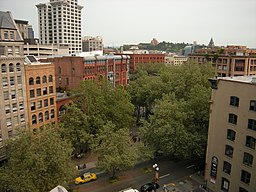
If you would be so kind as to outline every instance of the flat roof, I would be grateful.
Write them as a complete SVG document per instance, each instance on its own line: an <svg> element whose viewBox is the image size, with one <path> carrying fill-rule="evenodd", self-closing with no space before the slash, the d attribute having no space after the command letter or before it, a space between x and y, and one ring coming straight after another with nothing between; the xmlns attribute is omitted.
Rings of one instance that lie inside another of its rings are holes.
<svg viewBox="0 0 256 192"><path fill-rule="evenodd" d="M252 83L253 78L255 82L256 80L256 75L251 75L253 76L242 76L226 77L217 77L217 79L224 80L233 81L247 83Z"/></svg>

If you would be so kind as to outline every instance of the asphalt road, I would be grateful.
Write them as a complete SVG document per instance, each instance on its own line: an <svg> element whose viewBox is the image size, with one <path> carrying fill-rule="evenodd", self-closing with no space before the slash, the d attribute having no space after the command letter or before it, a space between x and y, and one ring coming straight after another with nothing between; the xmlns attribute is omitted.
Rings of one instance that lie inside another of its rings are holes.
<svg viewBox="0 0 256 192"><path fill-rule="evenodd" d="M120 180L114 183L109 183L108 181L109 175L103 174L98 175L98 180L94 181L77 186L73 186L72 188L76 188L79 192L117 192L123 189L131 187L136 189L140 189L140 187L144 184L151 182L154 176L154 172L152 168L153 164L157 163L160 169L159 174L160 172L160 181L159 179L160 189L157 190L160 192L164 184L169 184L180 179L181 179L194 173L193 167L191 161L185 161L175 162L171 161L166 157L160 157L153 160L146 162L138 164L131 170L118 174ZM142 168L147 168L152 169L151 172L145 173Z"/></svg>

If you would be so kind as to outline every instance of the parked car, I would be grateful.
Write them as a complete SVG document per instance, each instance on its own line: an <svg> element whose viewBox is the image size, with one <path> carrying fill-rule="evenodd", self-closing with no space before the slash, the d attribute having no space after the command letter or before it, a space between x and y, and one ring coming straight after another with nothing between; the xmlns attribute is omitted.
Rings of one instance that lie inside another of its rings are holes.
<svg viewBox="0 0 256 192"><path fill-rule="evenodd" d="M134 189L130 187L130 188L125 189L118 192L140 192L136 189Z"/></svg>
<svg viewBox="0 0 256 192"><path fill-rule="evenodd" d="M142 191L140 192L151 192L155 189L158 189L159 188L159 184L157 183L148 183L146 184L142 186L141 186L140 190Z"/></svg>
<svg viewBox="0 0 256 192"><path fill-rule="evenodd" d="M85 173L81 176L76 178L75 180L75 184L80 184L92 181L97 179L97 177L95 173Z"/></svg>

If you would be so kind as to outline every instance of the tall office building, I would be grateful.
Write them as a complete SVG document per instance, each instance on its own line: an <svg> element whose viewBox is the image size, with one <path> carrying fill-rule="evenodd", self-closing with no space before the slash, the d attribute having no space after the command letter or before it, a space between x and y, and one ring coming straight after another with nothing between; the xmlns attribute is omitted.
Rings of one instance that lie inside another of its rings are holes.
<svg viewBox="0 0 256 192"><path fill-rule="evenodd" d="M78 4L78 0L51 0L47 3L41 3L35 6L39 9L38 10L39 36L40 44L52 44L69 45L69 53L80 52L82 51L81 30L81 11L83 7Z"/></svg>
<svg viewBox="0 0 256 192"><path fill-rule="evenodd" d="M210 192L256 192L256 109L256 76L239 76L237 77L220 77L216 79L210 79L212 87L212 93L210 111L210 115L206 161L205 179L207 180L207 186Z"/></svg>

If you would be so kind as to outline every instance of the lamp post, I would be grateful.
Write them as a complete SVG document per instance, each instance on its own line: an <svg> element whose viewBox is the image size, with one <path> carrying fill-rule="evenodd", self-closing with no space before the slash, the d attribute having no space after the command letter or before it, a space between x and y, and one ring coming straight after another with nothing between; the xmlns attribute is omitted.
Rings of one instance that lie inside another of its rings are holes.
<svg viewBox="0 0 256 192"><path fill-rule="evenodd" d="M155 188L154 191L157 191L155 190L159 187L158 183L159 181L159 170L160 170L159 166L155 163L153 166L154 172L155 170L154 174L153 183ZM158 187L156 186L158 185Z"/></svg>

